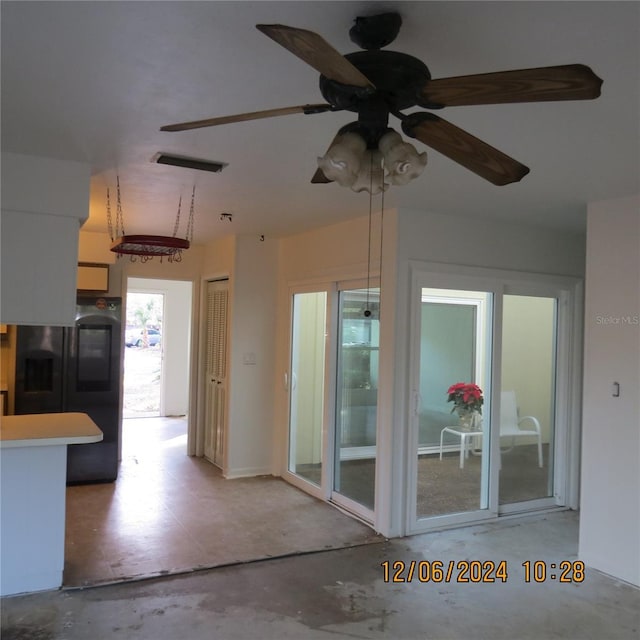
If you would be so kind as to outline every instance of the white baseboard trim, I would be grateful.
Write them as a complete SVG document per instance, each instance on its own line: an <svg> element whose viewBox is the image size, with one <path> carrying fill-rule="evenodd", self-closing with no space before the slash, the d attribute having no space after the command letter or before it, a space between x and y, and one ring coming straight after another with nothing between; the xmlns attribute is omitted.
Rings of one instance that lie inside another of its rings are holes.
<svg viewBox="0 0 640 640"><path fill-rule="evenodd" d="M222 475L227 479L235 479L247 477L266 476L264 475L273 476L271 468L265 467L256 467L254 468L241 468L230 470Z"/></svg>

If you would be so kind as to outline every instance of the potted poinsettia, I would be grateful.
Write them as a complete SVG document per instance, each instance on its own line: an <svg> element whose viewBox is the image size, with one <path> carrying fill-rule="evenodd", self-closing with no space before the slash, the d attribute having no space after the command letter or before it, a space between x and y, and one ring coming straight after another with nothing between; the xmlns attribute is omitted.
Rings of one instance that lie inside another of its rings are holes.
<svg viewBox="0 0 640 640"><path fill-rule="evenodd" d="M448 390L448 402L453 402L453 407L451 411L458 414L462 426L471 427L475 426L477 419L482 412L482 406L484 402L483 393L479 386L474 383L469 383L459 382L450 386Z"/></svg>

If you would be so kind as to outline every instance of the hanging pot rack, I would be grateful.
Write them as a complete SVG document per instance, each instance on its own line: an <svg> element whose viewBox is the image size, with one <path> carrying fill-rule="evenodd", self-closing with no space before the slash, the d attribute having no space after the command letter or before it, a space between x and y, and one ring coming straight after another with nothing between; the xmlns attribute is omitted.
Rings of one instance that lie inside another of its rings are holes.
<svg viewBox="0 0 640 640"><path fill-rule="evenodd" d="M182 258L182 251L190 248L193 236L195 201L195 184L193 188L185 238L177 237L180 220L182 196L180 196L174 229L173 236L151 235L147 234L137 235L125 235L119 179L118 175L117 180L117 200L115 234L112 219L109 188L107 191L107 219L109 232L111 240L111 251L118 254L118 258L127 254L134 263L139 256L141 262L147 262L157 256L162 260L165 256L171 262L180 262Z"/></svg>

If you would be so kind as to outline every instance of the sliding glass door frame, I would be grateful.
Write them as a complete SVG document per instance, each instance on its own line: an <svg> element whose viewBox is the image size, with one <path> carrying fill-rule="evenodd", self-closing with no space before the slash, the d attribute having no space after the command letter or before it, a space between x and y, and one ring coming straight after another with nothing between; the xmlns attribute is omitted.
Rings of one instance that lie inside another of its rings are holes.
<svg viewBox="0 0 640 640"><path fill-rule="evenodd" d="M335 405L336 349L333 348L337 339L337 313L336 309L337 293L335 283L320 283L319 284L292 286L289 290L289 329L288 342L289 346L287 366L284 382L287 393L287 436L285 440L286 450L284 458L283 478L295 486L321 500L328 501L331 495L331 480L333 476L333 457L330 453L334 447L335 432L331 427L334 421ZM292 365L293 360L294 314L295 295L306 293L326 293L324 356L322 432L322 462L320 483L316 484L304 478L290 469L291 435L291 406L293 378Z"/></svg>
<svg viewBox="0 0 640 640"><path fill-rule="evenodd" d="M377 466L378 416L376 409L376 422L375 427L376 443L374 447L374 458L376 462L376 471L374 479L374 508L370 509L341 492L335 485L340 465L341 443L337 441L339 420L337 413L339 409L337 405L338 391L342 382L338 354L342 347L342 337L340 329L336 326L334 349L335 356L334 365L334 385L330 392L334 403L333 408L334 412L330 428L333 439L329 443L333 461L333 466L331 470L331 488L330 501L368 523L372 524L375 519L375 498L378 489ZM342 292L355 290L380 289L379 277L368 279L346 280L336 283L336 306L337 310L334 314L336 323L341 322L343 308L341 297ZM379 292L373 297L379 299Z"/></svg>
<svg viewBox="0 0 640 640"><path fill-rule="evenodd" d="M411 534L485 521L512 514L569 507L577 509L579 474L579 435L582 334L581 330L582 282L577 278L471 268L461 266L424 263L412 261L410 265L411 281L410 288L408 352L409 375L407 393L409 433L405 473L405 533ZM493 307L491 325L488 329L491 335L490 393L485 395L484 415L490 417L487 501L487 508L464 512L423 518L417 518L417 473L419 390L419 350L422 288L486 292L491 294ZM502 323L504 294L556 298L556 349L554 418L555 422L553 496L520 503L499 505L500 442L499 428L502 349Z"/></svg>
<svg viewBox="0 0 640 640"><path fill-rule="evenodd" d="M290 286L289 291L289 314L288 357L284 383L287 391L287 432L285 440L286 447L282 472L283 479L319 499L333 503L363 520L370 523L374 521L375 508L370 510L334 489L334 481L336 470L336 458L339 454L339 444L336 439L337 409L336 403L338 383L338 352L340 348L339 316L340 308L339 302L340 292L354 289L379 288L379 278L370 278L327 283ZM290 469L291 437L291 398L294 325L294 303L296 295L307 293L326 293L325 343L323 387L323 423L321 480L318 485L306 479ZM376 423L376 439L378 429Z"/></svg>
<svg viewBox="0 0 640 640"><path fill-rule="evenodd" d="M463 273L440 273L424 271L418 267L412 270L410 305L411 326L409 340L410 389L409 394L410 409L409 414L409 454L407 458L407 497L406 506L407 520L406 525L408 533L413 533L457 526L470 522L479 522L495 518L497 514L497 493L494 499L491 489L495 481L491 472L494 466L492 462L495 451L492 434L488 432L482 443L483 453L488 453L488 460L483 455L480 492L480 503L487 506L476 510L419 518L417 514L417 493L420 395L419 390L420 368L419 346L421 331L422 289L442 290L443 296L449 291L476 292L489 295L492 304L488 312L486 353L490 360L490 365L486 370L486 376L489 388L493 388L500 373L496 369L496 344L492 337L492 327L495 323L496 303L500 288L493 279L474 276ZM493 397L485 393L484 415L494 410ZM456 299L453 293L451 299Z"/></svg>
<svg viewBox="0 0 640 640"><path fill-rule="evenodd" d="M517 503L499 505L498 515L506 515L542 509L567 506L576 508L570 489L574 483L572 470L575 464L572 458L573 442L578 441L571 427L573 411L570 399L576 395L574 388L572 392L572 380L575 387L576 356L579 362L579 355L571 356L577 347L573 342L581 333L575 321L574 309L576 298L581 298L581 287L574 291L564 288L553 282L507 282L503 287L501 299L505 296L525 296L555 299L555 325L554 346L555 366L553 374L552 389L553 423L554 427L552 457L547 463L553 467L552 489L551 496ZM502 312L499 325L500 339L502 338Z"/></svg>

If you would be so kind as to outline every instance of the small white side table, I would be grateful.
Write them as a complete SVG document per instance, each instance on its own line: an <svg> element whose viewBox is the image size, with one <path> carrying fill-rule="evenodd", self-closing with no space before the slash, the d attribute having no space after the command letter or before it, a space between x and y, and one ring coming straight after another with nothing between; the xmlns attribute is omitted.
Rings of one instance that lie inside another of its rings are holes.
<svg viewBox="0 0 640 640"><path fill-rule="evenodd" d="M445 432L460 437L461 441L460 452L460 459L459 463L460 469L464 469L464 460L469 454L469 448L473 437L482 436L483 432L482 430L464 430L459 426L446 426L441 430L440 441L440 460L442 460L443 452L443 438Z"/></svg>

